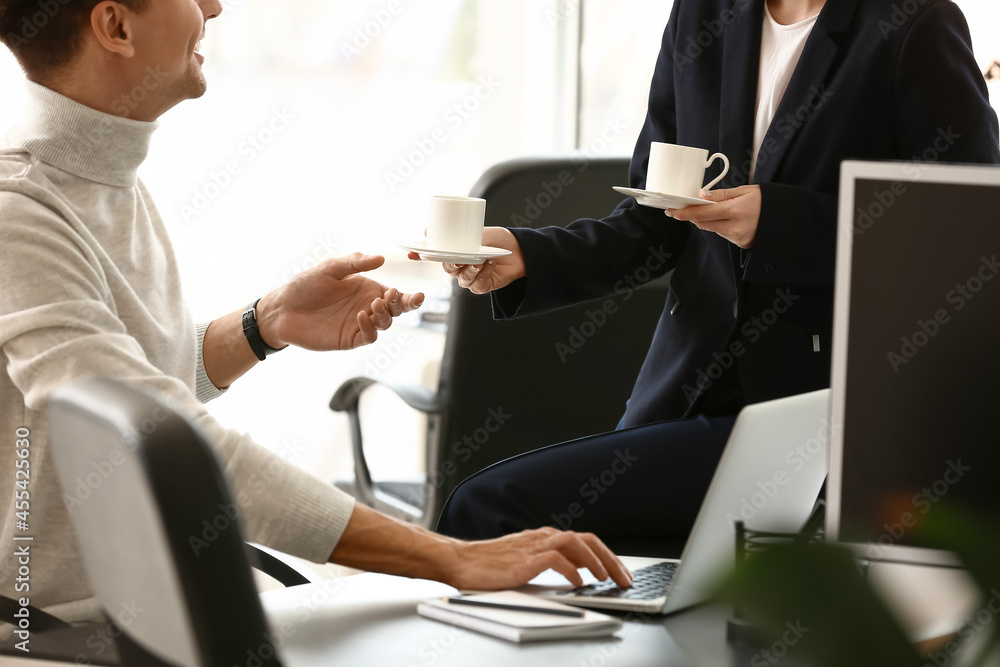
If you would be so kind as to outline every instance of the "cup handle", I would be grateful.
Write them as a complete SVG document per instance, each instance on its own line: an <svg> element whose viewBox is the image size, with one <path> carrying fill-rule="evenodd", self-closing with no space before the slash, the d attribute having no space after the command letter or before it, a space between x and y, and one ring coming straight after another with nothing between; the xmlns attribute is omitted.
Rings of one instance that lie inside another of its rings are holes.
<svg viewBox="0 0 1000 667"><path fill-rule="evenodd" d="M704 190L710 190L726 176L730 168L730 164L728 159L723 153L716 153L711 156L705 164L706 169L711 166L716 159L721 158L724 164L724 168L722 172L718 177L702 188Z"/></svg>

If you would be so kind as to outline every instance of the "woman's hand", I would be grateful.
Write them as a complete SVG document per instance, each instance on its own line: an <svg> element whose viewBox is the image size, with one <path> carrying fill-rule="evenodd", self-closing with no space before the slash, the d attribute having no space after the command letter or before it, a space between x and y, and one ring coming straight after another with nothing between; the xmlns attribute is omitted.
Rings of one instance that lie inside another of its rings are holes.
<svg viewBox="0 0 1000 667"><path fill-rule="evenodd" d="M484 294L503 287L526 275L524 259L520 246L515 236L508 229L501 227L485 227L483 235L483 245L510 250L512 254L489 260L480 265L443 263L444 272L458 279L459 285L475 294ZM418 253L409 252L408 258L416 260L420 259Z"/></svg>
<svg viewBox="0 0 1000 667"><path fill-rule="evenodd" d="M701 191L701 198L718 203L711 206L691 206L679 209L668 209L665 214L676 219L690 222L700 229L716 233L741 248L748 249L753 246L760 218L762 199L759 184L730 189L707 191Z"/></svg>

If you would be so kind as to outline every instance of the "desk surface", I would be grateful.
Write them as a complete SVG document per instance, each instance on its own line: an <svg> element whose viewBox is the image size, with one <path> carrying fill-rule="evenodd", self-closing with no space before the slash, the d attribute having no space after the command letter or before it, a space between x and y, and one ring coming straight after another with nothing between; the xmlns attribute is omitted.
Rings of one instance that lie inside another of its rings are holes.
<svg viewBox="0 0 1000 667"><path fill-rule="evenodd" d="M363 574L266 592L260 596L286 667L344 666L411 667L490 667L494 664L515 667L554 666L585 667L705 666L737 667L775 664L755 649L726 642L726 623L731 610L724 606L703 607L668 616L622 615L626 624L613 638L516 644L418 616L415 611L418 601L456 593L454 589L438 583L372 574ZM887 565L882 573L874 569L869 577L914 638L922 636L918 629L941 628L944 621L964 618L977 602L974 588L961 580L965 575L959 571ZM0 656L0 665L55 665ZM644 559L625 559L631 567L643 564ZM782 658L781 667L794 667L788 656Z"/></svg>
<svg viewBox="0 0 1000 667"><path fill-rule="evenodd" d="M624 614L625 626L612 638L516 644L418 616L414 610L420 600L456 593L453 588L432 582L369 574L267 592L261 597L288 667L375 665L380 667L503 666L524 667L563 665L574 667L716 666L725 667L772 664L758 649L726 641L726 622L732 610L726 606L701 607L668 616ZM913 638L937 636L930 631L952 628L976 605L976 590L961 571L879 564L870 571L870 579ZM632 568L645 564L649 559L624 558ZM782 658L782 667L793 667L790 657Z"/></svg>
<svg viewBox="0 0 1000 667"><path fill-rule="evenodd" d="M725 627L730 611L727 607L706 607L666 617L656 616L622 615L627 623L613 638L516 644L418 616L414 611L419 600L455 593L453 589L436 583L368 574L266 593L261 597L288 667L375 665L381 667L514 665L518 667L569 665L576 667L599 667L616 664L631 667L677 665L726 666L751 664L752 652L735 648L725 641Z"/></svg>

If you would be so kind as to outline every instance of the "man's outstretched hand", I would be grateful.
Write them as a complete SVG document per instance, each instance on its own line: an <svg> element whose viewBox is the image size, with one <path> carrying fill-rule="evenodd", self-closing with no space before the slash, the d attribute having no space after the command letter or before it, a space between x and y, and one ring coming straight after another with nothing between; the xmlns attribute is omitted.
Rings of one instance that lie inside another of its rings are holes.
<svg viewBox="0 0 1000 667"><path fill-rule="evenodd" d="M276 348L291 345L318 351L352 349L375 341L379 331L389 328L394 317L417 308L423 303L423 293L406 294L358 274L380 268L385 257L355 253L349 256L329 259L316 267L298 274L283 286L264 297L258 305L258 320L262 338L269 345Z"/></svg>

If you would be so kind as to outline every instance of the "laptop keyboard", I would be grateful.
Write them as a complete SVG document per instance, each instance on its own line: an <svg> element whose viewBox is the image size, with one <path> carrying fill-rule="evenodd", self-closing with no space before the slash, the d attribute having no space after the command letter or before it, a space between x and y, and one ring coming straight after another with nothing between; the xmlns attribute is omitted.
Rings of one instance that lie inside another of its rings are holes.
<svg viewBox="0 0 1000 667"><path fill-rule="evenodd" d="M560 593L560 595L569 595L636 600L652 600L665 595L679 563L675 562L662 562L634 571L632 584L631 588L622 588L610 580L584 586Z"/></svg>

